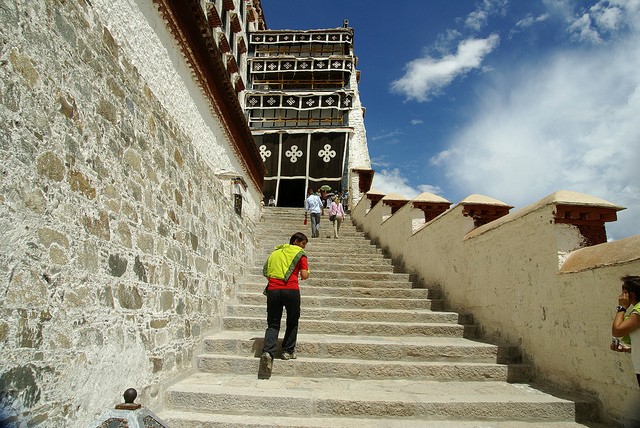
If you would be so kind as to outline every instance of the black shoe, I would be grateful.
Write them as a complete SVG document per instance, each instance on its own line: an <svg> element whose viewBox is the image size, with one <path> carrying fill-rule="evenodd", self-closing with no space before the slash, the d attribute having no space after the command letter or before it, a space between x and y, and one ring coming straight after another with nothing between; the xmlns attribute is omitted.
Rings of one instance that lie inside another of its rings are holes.
<svg viewBox="0 0 640 428"><path fill-rule="evenodd" d="M260 358L260 362L258 374L258 379L270 379L272 371L273 359L268 352L264 352Z"/></svg>

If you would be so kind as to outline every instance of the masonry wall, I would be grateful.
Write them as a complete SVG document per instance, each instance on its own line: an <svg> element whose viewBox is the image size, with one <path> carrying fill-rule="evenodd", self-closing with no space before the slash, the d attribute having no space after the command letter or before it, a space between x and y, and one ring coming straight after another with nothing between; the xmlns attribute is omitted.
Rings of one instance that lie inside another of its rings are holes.
<svg viewBox="0 0 640 428"><path fill-rule="evenodd" d="M352 212L353 220L409 271L417 274L427 287L439 288L449 309L472 315L482 331L482 337L495 343L520 346L526 363L531 364L535 381L552 385L572 393L582 393L599 401L602 406L602 419L613 424L637 427L640 417L637 407L640 397L630 355L610 351L611 325L620 292L621 275L640 275L640 236L587 248L579 227L569 224L556 224L554 215L558 205L605 208L613 205L596 198L571 192L558 192L525 208L477 228L471 216L465 214L464 200L429 222L418 221L423 212L412 207L411 201L392 215L384 199L373 207L365 196Z"/></svg>
<svg viewBox="0 0 640 428"><path fill-rule="evenodd" d="M105 8L106 2L81 0L0 0L0 155L2 159L0 189L0 421L48 427L83 426L122 399L122 392L131 386L138 390L141 403L154 408L164 384L192 367L192 358L205 330L219 327L222 306L254 252L253 231L260 189L250 189L245 196L247 213L241 217L234 212L227 184L213 175L218 166L238 165L216 120L197 97L190 114L201 114L188 125L179 108L163 101L170 97L171 81L164 81L165 93L159 95L160 82L151 82L135 63L133 36L126 47L116 39L125 33L108 29L101 14L115 12ZM186 66L173 58L176 80L186 79ZM157 25L148 21L141 26Z"/></svg>
<svg viewBox="0 0 640 428"><path fill-rule="evenodd" d="M371 163L368 150L366 131L364 123L364 114L358 88L357 73L354 68L354 72L351 75L350 87L354 89L354 107L349 113L349 125L354 128L350 138L348 164L349 188L349 207L355 207L362 197L359 187L359 175L351 171L355 168L371 168Z"/></svg>

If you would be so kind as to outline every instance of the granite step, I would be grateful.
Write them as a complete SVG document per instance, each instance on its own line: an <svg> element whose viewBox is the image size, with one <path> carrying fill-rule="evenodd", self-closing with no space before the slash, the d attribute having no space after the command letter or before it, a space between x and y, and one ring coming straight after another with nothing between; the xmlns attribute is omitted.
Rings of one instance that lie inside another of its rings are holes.
<svg viewBox="0 0 640 428"><path fill-rule="evenodd" d="M405 322L409 323L424 322L448 322L465 324L469 321L455 312L442 312L427 310L393 310L387 309L383 310L369 309L364 310L352 309L320 308L305 308L301 313L301 318L324 320L347 321L362 321ZM252 317L260 317L264 318L266 314L266 303L261 305L231 305L227 307L227 316Z"/></svg>
<svg viewBox="0 0 640 428"><path fill-rule="evenodd" d="M381 254L382 250L369 242L364 242L356 244L341 245L335 246L331 241L323 242L316 240L315 239L313 244L306 244L305 252L308 256L319 255L322 253L335 254L343 254L346 261L351 254L359 254L363 253L368 254ZM276 246L282 243L274 243L274 245L262 246L256 253L267 257L273 251Z"/></svg>
<svg viewBox="0 0 640 428"><path fill-rule="evenodd" d="M301 290L301 294L303 298L310 296L327 297L368 297L380 299L390 298L397 299L408 299L412 298L419 299L428 299L430 295L430 290L426 289L398 288L394 287L390 288L350 287L339 287L317 286L312 285L307 280ZM239 284L239 293L245 292L252 293L262 292L266 283L266 279L262 277L261 281L256 282Z"/></svg>
<svg viewBox="0 0 640 428"><path fill-rule="evenodd" d="M364 360L396 361L463 362L514 364L520 361L517 349L509 347L501 347L460 337L425 337L365 336L323 335L300 333L296 352L302 360L308 356L327 358L334 358ZM264 326L262 330L248 331L222 331L206 336L203 342L204 352L208 354L240 355L256 357L260 356L263 342Z"/></svg>
<svg viewBox="0 0 640 428"><path fill-rule="evenodd" d="M350 288L349 287L378 289L387 288L413 289L412 283L407 280L400 279L396 280L377 281L366 279L339 279L328 277L326 278L320 277L314 273L313 268L311 268L311 274L309 278L301 283L301 288L313 286L318 287ZM266 278L261 276L253 275L239 280L239 284L266 284Z"/></svg>
<svg viewBox="0 0 640 428"><path fill-rule="evenodd" d="M339 238L333 238L333 228L325 228L324 231L331 234L331 238L327 239L326 235L322 235L318 238L311 238L310 234L305 231L300 231L308 237L311 242L321 242L330 241L337 245L356 242L359 240L362 241L364 237L363 233L358 231L354 228L347 228L341 227L339 233ZM265 242L271 245L286 243L288 243L290 238L293 233L300 230L291 229L272 231L268 233L260 234L261 243Z"/></svg>
<svg viewBox="0 0 640 428"><path fill-rule="evenodd" d="M479 333L472 317L442 310L444 305L439 290L415 287L412 275L397 272L391 261L347 220L343 223L340 239L331 239L331 226L324 215L321 222L321 238L310 239L305 251L309 258L311 277L301 283L302 309L295 360L275 360L270 380L256 379L266 325L266 299L262 292L267 281L262 275L262 265L275 246L287 242L293 232L300 231L309 235L309 225L303 225L304 209L267 208L256 228L255 265L239 280L225 311L222 330L208 335L203 340L203 352L196 357L196 372L172 385L163 396L167 409L159 415L171 425L183 428L226 427L428 427L572 428L580 425L575 419L595 414L598 405L578 397L567 398L544 392L525 382L531 379L530 367L521 363L522 357L518 348L493 345L472 340ZM280 339L284 333L286 322L283 316ZM279 343L276 356L282 352Z"/></svg>
<svg viewBox="0 0 640 428"><path fill-rule="evenodd" d="M310 253L305 251L310 264L320 263L327 264L331 266L338 264L362 264L364 271L364 266L374 263L378 263L385 266L392 265L392 261L384 256L381 251L362 253L349 254L333 252L314 252ZM261 269L265 261L268 259L269 255L272 250L267 251L257 251L254 257L257 265L253 266Z"/></svg>
<svg viewBox="0 0 640 428"><path fill-rule="evenodd" d="M408 283L410 280L410 275L402 273L386 272L356 271L323 270L316 267L312 269L310 265L310 270L312 270L312 276L310 276L309 280L319 278L326 279L330 279L338 281L349 280L387 282L404 282ZM264 279L262 272L257 274L251 273L245 276L248 281L252 282L259 279Z"/></svg>
<svg viewBox="0 0 640 428"><path fill-rule="evenodd" d="M166 394L166 402L173 410L203 413L219 413L227 415L250 415L268 417L298 417L305 414L317 418L327 417L370 418L400 420L452 421L457 420L509 420L527 422L575 422L576 412L576 402L542 392L529 385L494 381L478 382L438 381L410 379L358 379L332 377L322 378L278 375L277 371L280 361L274 361L274 375L267 381L257 379L254 373L245 375L198 372L170 387Z"/></svg>
<svg viewBox="0 0 640 428"><path fill-rule="evenodd" d="M373 262L366 264L363 263L359 264L352 264L329 262L324 256L320 261L318 257L314 257L312 261L314 269L314 273L317 272L383 272L393 273L393 267L390 262L383 264ZM248 269L248 273L254 275L262 275L263 270L262 266L256 266Z"/></svg>
<svg viewBox="0 0 640 428"><path fill-rule="evenodd" d="M299 323L299 330L314 334L363 335L376 336L380 335L452 337L470 337L473 333L473 326L467 326L467 333L464 325L449 322L417 323L400 322L348 321L323 320L300 318ZM225 316L223 320L223 328L230 330L248 330L252 331L264 329L267 321L263 318L231 316Z"/></svg>
<svg viewBox="0 0 640 428"><path fill-rule="evenodd" d="M499 421L475 420L435 420L407 419L346 417L280 416L261 416L197 413L174 411L167 411L162 414L163 420L173 427L188 428L250 428L274 427L293 428L324 428L328 427L339 428L475 428L574 428L585 427L585 425L574 422L550 421L525 422L512 420ZM596 427L590 423L589 427Z"/></svg>
<svg viewBox="0 0 640 428"><path fill-rule="evenodd" d="M297 359L285 361L276 358L273 367L273 375L294 377L321 378L331 377L361 379L401 379L479 382L494 381L509 381L509 366L493 363L463 362L390 361L363 360L330 358L303 357L300 353ZM255 375L258 369L259 357L213 354L202 354L198 356L197 367L199 371L209 373L247 375Z"/></svg>
<svg viewBox="0 0 640 428"><path fill-rule="evenodd" d="M370 297L357 298L341 297L313 296L304 296L303 308L320 308L324 307L350 309L375 309L379 310L384 309L423 309L438 310L442 308L442 301L439 299L378 299ZM238 293L236 297L236 303L244 305L266 305L266 298L261 292L259 293Z"/></svg>

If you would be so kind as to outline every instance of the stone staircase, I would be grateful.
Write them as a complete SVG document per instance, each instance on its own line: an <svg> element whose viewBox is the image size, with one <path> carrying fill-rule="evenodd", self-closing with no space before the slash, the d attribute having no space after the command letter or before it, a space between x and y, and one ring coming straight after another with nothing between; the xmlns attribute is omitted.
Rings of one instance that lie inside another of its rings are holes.
<svg viewBox="0 0 640 428"><path fill-rule="evenodd" d="M275 359L271 380L257 380L257 374L266 322L266 298L261 294L266 282L261 275L261 265L276 244L286 243L293 232L300 231L310 236L309 226L303 226L303 209L266 208L258 230L261 247L251 273L239 285L235 303L227 307L223 330L205 338L196 373L172 386L165 394L166 410L159 415L172 426L182 428L283 426L292 427L568 427L585 426L575 422L578 411L592 415L596 407L587 401L575 401L545 393L525 383L527 371L518 361L518 353L511 349L472 340L477 330L467 318L443 310L436 291L415 287L408 274L396 273L390 261L347 220L343 223L340 240L329 239L331 222L323 216L320 238L311 239L306 248L312 277L301 283L302 305L296 360ZM280 338L284 333L284 318Z"/></svg>

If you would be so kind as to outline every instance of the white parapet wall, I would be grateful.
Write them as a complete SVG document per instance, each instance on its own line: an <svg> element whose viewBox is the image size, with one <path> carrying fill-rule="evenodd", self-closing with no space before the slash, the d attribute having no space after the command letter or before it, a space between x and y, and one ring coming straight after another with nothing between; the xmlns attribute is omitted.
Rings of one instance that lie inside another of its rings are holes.
<svg viewBox="0 0 640 428"><path fill-rule="evenodd" d="M415 208L414 200L404 201L396 195L383 195L375 191L365 195L352 212L353 221L393 257L403 263L407 271L417 274L424 286L439 288L449 309L472 314L484 338L500 344L520 346L527 363L532 365L535 380L572 391L588 393L601 401L603 420L627 424L640 420L637 408L640 396L629 354L610 352L611 325L623 275L640 273L640 235L614 242L591 245L604 237L604 222L615 218L615 212L623 208L592 196L566 191L557 192L527 207L506 215L511 207L500 201L478 195L472 195L427 222L422 221L422 210ZM392 204L403 205L391 215Z"/></svg>

